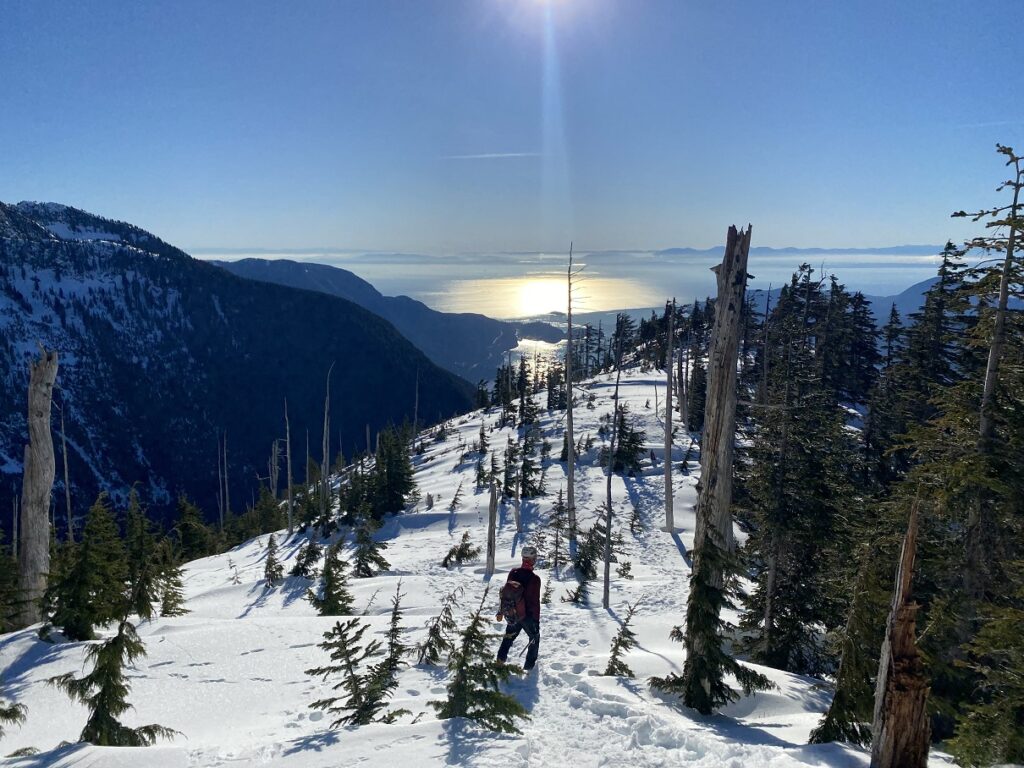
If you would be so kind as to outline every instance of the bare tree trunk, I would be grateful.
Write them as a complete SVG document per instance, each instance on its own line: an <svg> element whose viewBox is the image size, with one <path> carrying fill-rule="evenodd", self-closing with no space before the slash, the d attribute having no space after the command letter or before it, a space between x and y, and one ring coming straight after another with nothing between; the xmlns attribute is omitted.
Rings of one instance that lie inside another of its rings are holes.
<svg viewBox="0 0 1024 768"><path fill-rule="evenodd" d="M496 544L496 529L498 501L496 487L493 478L490 487L490 495L488 511L488 531L486 561L485 578L489 578L493 575L495 568Z"/></svg>
<svg viewBox="0 0 1024 768"><path fill-rule="evenodd" d="M287 406L287 400L285 400L286 445L286 458L287 468L286 472L287 492L287 514L288 530L289 536L293 531L293 494L292 461L290 443L290 425Z"/></svg>
<svg viewBox="0 0 1024 768"><path fill-rule="evenodd" d="M50 567L50 535L49 514L52 489L55 473L55 461L51 428L52 392L58 368L57 351L48 351L40 345L40 358L31 364L28 394L28 441L24 453L24 473L22 489L20 540L18 551L19 595L20 604L16 625L27 626L41 621L41 609L39 601L45 591L47 575Z"/></svg>
<svg viewBox="0 0 1024 768"><path fill-rule="evenodd" d="M414 404L413 429L412 428L413 436L413 440L415 443L415 437L418 432L418 421L419 399L419 368L417 367L416 372L415 385Z"/></svg>
<svg viewBox="0 0 1024 768"><path fill-rule="evenodd" d="M322 436L322 458L319 501L321 520L325 519L329 508L328 500L330 492L329 474L330 470L329 447L329 422L330 400L330 379L334 365L333 361L326 375L323 429Z"/></svg>
<svg viewBox="0 0 1024 768"><path fill-rule="evenodd" d="M276 437L272 442L270 458L268 462L268 477L269 489L274 499L277 500L279 477L279 463L280 457L279 442Z"/></svg>
<svg viewBox="0 0 1024 768"><path fill-rule="evenodd" d="M665 530L671 533L674 529L674 521L672 475L672 424L673 402L673 368L675 299L673 299L669 313L667 328L666 351L666 377L667 387L664 444L665 452L664 460L665 506Z"/></svg>
<svg viewBox="0 0 1024 768"><path fill-rule="evenodd" d="M926 707L929 691L915 637L915 618L919 605L911 601L911 584L916 548L918 501L912 505L897 572L893 600L882 648L876 687L874 708L871 768L925 768L928 761L930 722Z"/></svg>
<svg viewBox="0 0 1024 768"><path fill-rule="evenodd" d="M19 520L20 516L19 511L18 498L15 494L12 499L13 513L12 554L17 561L19 548ZM17 491L16 485L13 490Z"/></svg>
<svg viewBox="0 0 1024 768"><path fill-rule="evenodd" d="M223 440L223 455L224 477L224 518L230 517L229 475L228 468L227 435L227 431L225 430ZM222 521L222 529L223 527L223 519Z"/></svg>
<svg viewBox="0 0 1024 768"><path fill-rule="evenodd" d="M574 545L576 541L575 475L575 446L573 416L573 339L572 306L573 250L571 242L567 275L568 294L567 317L568 328L567 337L566 365L565 369L567 402L566 408L567 480L567 510L570 546Z"/></svg>
<svg viewBox="0 0 1024 768"><path fill-rule="evenodd" d="M682 347L677 372L677 380L678 398L682 428L684 432L689 432L689 416L688 403L687 380L689 376L689 350L688 345Z"/></svg>
<svg viewBox="0 0 1024 768"><path fill-rule="evenodd" d="M736 415L736 371L740 315L744 302L747 274L747 265L752 228L739 232L731 225L722 264L712 269L716 274L718 290L708 363L706 413L701 450L701 477L699 483L691 585L685 636L687 659L684 671L684 702L701 710L711 710L707 703L710 693L722 681L710 679L709 674L722 674L713 656L718 656L721 640L716 631L721 605L717 599L713 605L696 605L695 601L720 593L724 584L723 559L718 553L731 554L735 549L731 512L732 478Z"/></svg>
<svg viewBox="0 0 1024 768"><path fill-rule="evenodd" d="M606 532L604 544L604 576L602 605L607 611L610 606L610 575L613 508L611 488L619 421L618 406L621 375L622 345L622 336L621 329L619 329L616 356L616 381L613 396L612 430L610 442L606 483Z"/></svg>
<svg viewBox="0 0 1024 768"><path fill-rule="evenodd" d="M222 532L224 525L224 503L223 492L224 488L223 471L223 458L221 448L221 439L219 429L217 435L217 444L216 451L218 466L218 488L217 493L218 515L220 529Z"/></svg>
<svg viewBox="0 0 1024 768"><path fill-rule="evenodd" d="M69 468L65 427L64 410L63 404L61 407L61 429L62 451L63 469L66 511L67 533L67 541L74 544L73 522L71 498L69 475Z"/></svg>

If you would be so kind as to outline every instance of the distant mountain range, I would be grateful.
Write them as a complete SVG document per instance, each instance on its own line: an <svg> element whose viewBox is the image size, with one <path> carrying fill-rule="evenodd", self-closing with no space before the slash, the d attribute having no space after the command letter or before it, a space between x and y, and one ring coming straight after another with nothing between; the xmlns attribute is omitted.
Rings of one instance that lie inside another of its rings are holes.
<svg viewBox="0 0 1024 768"><path fill-rule="evenodd" d="M346 299L386 319L435 363L469 380L490 379L507 351L516 347L520 338L535 339L554 343L564 337L561 331L544 322L507 322L493 319L480 314L439 312L408 296L386 297L366 281L349 271L333 266L282 259L248 258L236 261L212 261L218 266L243 278L321 292Z"/></svg>
<svg viewBox="0 0 1024 768"><path fill-rule="evenodd" d="M215 507L218 436L226 431L233 507L240 510L266 472L272 441L284 436L283 407L287 397L291 420L294 471L302 477L306 442L320 446L326 371L334 364L330 387L333 417L329 440L332 454L365 448L367 424L371 432L412 417L418 377L420 421L433 421L469 409L473 387L437 366L388 322L353 302L336 296L241 278L191 256L136 227L58 204L0 204L0 521L8 531L12 496L20 485L28 362L40 342L60 353L54 422L56 436L63 408L73 489L80 511L101 488L121 496L136 482L145 501L165 509L181 491L198 500L208 513Z"/></svg>

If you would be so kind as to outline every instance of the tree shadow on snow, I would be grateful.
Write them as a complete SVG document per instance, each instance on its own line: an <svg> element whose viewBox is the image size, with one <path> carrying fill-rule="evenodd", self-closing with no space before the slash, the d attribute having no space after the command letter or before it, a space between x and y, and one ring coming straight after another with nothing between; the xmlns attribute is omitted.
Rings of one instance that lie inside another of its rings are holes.
<svg viewBox="0 0 1024 768"><path fill-rule="evenodd" d="M286 749L283 754L287 756L301 752L308 751L314 751L319 752L338 743L340 739L337 731L333 730L328 730L291 740L291 746Z"/></svg>
<svg viewBox="0 0 1024 768"><path fill-rule="evenodd" d="M82 743L64 744L53 749L38 753L15 758L8 758L10 762L4 761L6 765L10 765L14 768L69 768L74 765L80 764L87 759L87 755L82 753L90 748L90 745Z"/></svg>
<svg viewBox="0 0 1024 768"><path fill-rule="evenodd" d="M443 721L442 728L445 740L448 746L446 761L446 765L472 768L472 766L493 764L493 757L488 755L488 748L493 746L495 739L507 739L515 737L500 735L483 729L470 720L463 718L452 718ZM478 763L484 759L486 763Z"/></svg>

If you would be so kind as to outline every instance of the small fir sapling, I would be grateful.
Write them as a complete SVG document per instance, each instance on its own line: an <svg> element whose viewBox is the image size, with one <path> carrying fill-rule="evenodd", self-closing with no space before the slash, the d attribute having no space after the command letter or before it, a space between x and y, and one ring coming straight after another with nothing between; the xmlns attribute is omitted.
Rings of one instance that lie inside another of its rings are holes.
<svg viewBox="0 0 1024 768"><path fill-rule="evenodd" d="M469 531L463 533L462 539L459 544L452 547L442 561L441 565L448 569L453 563L460 566L467 562L471 562L478 559L481 551L479 547L474 546L469 539Z"/></svg>
<svg viewBox="0 0 1024 768"><path fill-rule="evenodd" d="M401 626L401 581L396 588L396 593L392 600L392 609L386 639L386 649L384 659L370 666L366 679L366 691L361 704L354 709L350 717L352 724L360 725L372 722L393 723L398 717L411 713L406 708L384 712L388 702L398 685L397 676L402 667L408 665L404 660L410 649L402 640L403 630Z"/></svg>
<svg viewBox="0 0 1024 768"><path fill-rule="evenodd" d="M178 563L172 541L165 539L159 544L158 555L160 605L159 616L164 617L184 615L189 612L185 605L182 571Z"/></svg>
<svg viewBox="0 0 1024 768"><path fill-rule="evenodd" d="M449 505L449 513L455 513L461 505L462 497L462 491L463 483L461 479L455 493Z"/></svg>
<svg viewBox="0 0 1024 768"><path fill-rule="evenodd" d="M283 566L277 558L278 547L275 535L271 534L268 540L266 555L264 574L265 583L268 588L274 587L276 583L282 580L284 575Z"/></svg>
<svg viewBox="0 0 1024 768"><path fill-rule="evenodd" d="M356 578L366 578L375 576L379 571L385 571L390 568L390 564L384 557L382 553L388 546L386 542L376 541L374 535L379 526L372 518L367 518L356 530L355 549L353 555L353 573Z"/></svg>
<svg viewBox="0 0 1024 768"><path fill-rule="evenodd" d="M329 654L331 664L306 670L306 674L326 680L339 674L343 678L332 686L332 690L345 694L317 700L310 705L312 709L323 710L338 717L329 724L332 729L353 723L353 710L357 710L363 705L367 695L368 672L360 672L360 664L381 654L381 643L377 640L370 641L365 647L360 645L369 625L360 623L359 619L353 618L345 622L337 622L333 628L324 634L324 641L317 646Z"/></svg>
<svg viewBox="0 0 1024 768"><path fill-rule="evenodd" d="M636 634L631 630L630 624L638 606L639 602L632 604L627 604L627 612L612 643L608 665L603 674L609 676L633 677L633 671L623 660L622 656L636 646Z"/></svg>
<svg viewBox="0 0 1024 768"><path fill-rule="evenodd" d="M323 549L319 543L311 537L298 551L294 565L290 572L290 575L308 579L312 579L316 578L316 566L323 553Z"/></svg>
<svg viewBox="0 0 1024 768"><path fill-rule="evenodd" d="M117 718L132 708L127 699L131 686L124 669L146 654L144 646L128 616L142 589L143 579L137 579L122 599L122 611L116 634L102 643L90 645L86 650L86 659L94 662L92 672L77 679L70 672L51 678L47 682L67 693L72 699L85 705L90 713L79 740L99 746L150 746L159 738L172 738L178 732L163 726L152 724L133 728L123 725Z"/></svg>
<svg viewBox="0 0 1024 768"><path fill-rule="evenodd" d="M457 601L463 595L463 587L458 587L444 598L439 614L428 625L427 637L417 649L417 664L437 665L440 661L442 654L449 652L453 649L453 638L458 627L454 617L454 610L457 606Z"/></svg>
<svg viewBox="0 0 1024 768"><path fill-rule="evenodd" d="M354 600L349 590L349 584L346 570L348 566L346 562L341 559L341 548L343 544L343 539L330 546L326 555L321 578L321 585L318 593L311 590L307 593L307 598L321 616L338 616L351 614Z"/></svg>
<svg viewBox="0 0 1024 768"><path fill-rule="evenodd" d="M451 654L448 666L451 678L447 688L447 700L428 702L437 712L440 719L463 717L470 719L491 730L507 733L521 733L515 724L515 718L529 718L528 712L516 698L501 691L499 685L521 669L513 665L497 663L490 647L491 636L484 631L487 621L484 614L489 592L489 586L485 591L480 604L462 633L458 646Z"/></svg>
<svg viewBox="0 0 1024 768"><path fill-rule="evenodd" d="M133 487L129 496L129 504L126 516L126 537L125 548L129 583L138 585L138 589L133 591L135 602L130 608L140 619L149 620L154 616L154 604L159 598L160 570L151 567L156 555L156 540L151 529L151 524L145 515L136 491Z"/></svg>

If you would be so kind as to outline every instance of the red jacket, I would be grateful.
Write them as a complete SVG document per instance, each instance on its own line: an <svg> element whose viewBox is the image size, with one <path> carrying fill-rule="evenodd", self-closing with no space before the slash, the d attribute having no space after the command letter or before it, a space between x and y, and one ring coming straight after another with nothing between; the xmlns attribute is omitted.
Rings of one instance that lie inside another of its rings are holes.
<svg viewBox="0 0 1024 768"><path fill-rule="evenodd" d="M514 569L509 573L506 583L510 581L516 581L524 585L523 602L519 607L519 620L530 618L539 622L540 615L541 581L540 577L534 573L532 568L525 565ZM507 621L511 617L505 617Z"/></svg>

